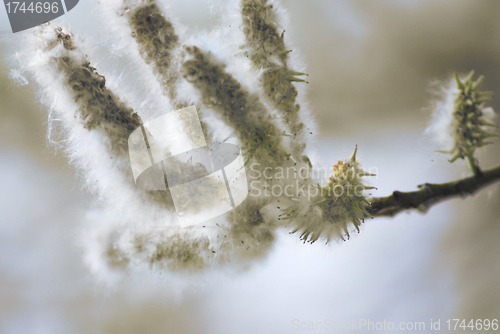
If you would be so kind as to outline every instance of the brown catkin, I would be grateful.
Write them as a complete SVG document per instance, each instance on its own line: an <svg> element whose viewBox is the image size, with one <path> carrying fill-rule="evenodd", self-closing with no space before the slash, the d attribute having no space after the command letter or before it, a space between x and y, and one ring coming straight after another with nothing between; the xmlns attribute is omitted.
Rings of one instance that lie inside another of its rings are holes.
<svg viewBox="0 0 500 334"><path fill-rule="evenodd" d="M148 245L152 243L150 237L157 238L148 234L140 234L135 236L132 242L135 247L135 251L140 255L147 256L150 266L158 266L161 268L167 268L174 271L195 271L203 269L207 266L207 259L216 257L216 253L213 253L209 246L208 239L204 238L200 240L189 240L178 234L164 236L165 242L154 242L156 247L152 252L148 252L148 249L143 245Z"/></svg>
<svg viewBox="0 0 500 334"><path fill-rule="evenodd" d="M108 137L110 145L110 150L113 155L121 158L128 157L128 137L134 130L143 125L140 117L116 97L116 95L105 86L105 78L97 73L96 69L86 60L77 60L68 53L56 59L59 71L64 74L66 84L79 108L80 114L84 127L89 130L95 129L101 131Z"/></svg>
<svg viewBox="0 0 500 334"><path fill-rule="evenodd" d="M182 68L184 77L198 89L202 97L202 102L221 116L224 122L233 128L242 146L242 149L247 157L255 158L257 162L275 165L283 161L286 154L282 147L282 137L274 118L260 101L257 95L249 92L231 75L225 71L225 65L217 61L209 54L202 52L197 46L186 47L186 51L194 57L184 62Z"/></svg>
<svg viewBox="0 0 500 334"><path fill-rule="evenodd" d="M116 158L129 159L128 138L133 131L143 125L141 118L132 109L122 102L118 98L106 85L105 77L99 74L95 68L91 66L89 61L79 58L77 54L71 54L78 51L72 42L71 35L62 33L60 29L56 29L57 37L56 41L60 41L66 50L65 54L53 59L57 65L57 70L64 75L64 82L78 107L80 117L85 128L90 131L97 130L104 134L108 138L110 153ZM169 209L174 209L170 191L155 191L143 190L149 200ZM132 178L131 168L124 171Z"/></svg>
<svg viewBox="0 0 500 334"><path fill-rule="evenodd" d="M165 90L166 95L170 98L173 107L177 110L190 106L186 101L180 101L177 97L175 85L179 77L178 64L175 63L173 54L175 49L179 46L179 38L176 34L172 23L167 20L158 6L155 0L149 0L145 4L134 9L128 14L129 24L132 30L132 34L139 46L140 53L148 64L152 64L153 68ZM211 142L212 136L206 123L202 120L202 116L199 110L197 110L203 132L208 143Z"/></svg>
<svg viewBox="0 0 500 334"><path fill-rule="evenodd" d="M273 62L280 61L285 67L288 59L288 52L286 52L282 34L280 35L277 31L278 21L272 5L268 5L266 0L242 0L242 12L244 27L244 32L248 43L251 44L250 58L257 67L266 68Z"/></svg>
<svg viewBox="0 0 500 334"><path fill-rule="evenodd" d="M186 47L186 51L194 57L183 64L183 76L199 90L204 104L218 113L226 124L232 127L242 146L242 150L247 157L259 163L261 168L280 165L287 160L287 153L282 146L282 137L274 118L260 101L256 94L252 94L242 86L238 81L225 71L225 65L217 61L209 54L202 52L197 46ZM272 244L274 239L273 228L265 223L259 211L269 201L250 196L227 216L231 226L227 232L228 240L240 240L241 242L223 244L222 249L229 248L241 258L263 256Z"/></svg>
<svg viewBox="0 0 500 334"><path fill-rule="evenodd" d="M297 91L292 81L305 81L295 76L305 74L290 70L287 65L288 55L291 50L286 50L284 40L284 30L280 35L277 29L278 21L272 5L267 4L267 0L242 0L242 6L243 28L249 50L249 56L256 68L264 70L261 79L265 97L270 104L279 111L285 125L292 136L292 154L297 157L301 156L306 146L304 142L304 125L300 120L299 115L300 105L296 103Z"/></svg>
<svg viewBox="0 0 500 334"><path fill-rule="evenodd" d="M172 54L175 48L179 46L178 39L173 26L163 15L155 1L148 1L143 5L138 7L128 14L129 22L132 31L132 35L136 40L139 45L140 51L146 62L147 63L152 63L155 71L159 76L159 78L167 91L170 99L174 101L176 97L175 88L175 83L178 78L178 73L172 68L173 56Z"/></svg>

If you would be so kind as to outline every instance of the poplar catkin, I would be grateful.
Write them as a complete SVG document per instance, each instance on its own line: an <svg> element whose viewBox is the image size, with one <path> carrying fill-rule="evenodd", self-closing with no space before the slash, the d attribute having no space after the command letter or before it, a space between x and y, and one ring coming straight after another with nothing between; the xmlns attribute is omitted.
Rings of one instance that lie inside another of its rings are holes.
<svg viewBox="0 0 500 334"><path fill-rule="evenodd" d="M301 156L306 146L304 142L304 125L299 118L300 105L296 103L297 91L292 82L306 82L296 77L305 74L291 70L288 66L289 50L285 48L284 37L285 30L280 35L277 30L278 20L272 4L267 4L267 0L242 0L242 14L244 26L243 30L246 38L246 44L250 58L256 68L264 70L261 76L262 86L264 90L264 95L267 99L279 112L292 137L292 154L297 158Z"/></svg>
<svg viewBox="0 0 500 334"><path fill-rule="evenodd" d="M170 100L176 100L175 83L178 79L178 73L173 67L173 55L174 51L179 45L179 39L171 22L168 21L162 13L156 2L150 0L128 12L128 18L129 24L132 30L132 35L139 46L139 49L147 64L152 63L153 67L165 89L167 90Z"/></svg>
<svg viewBox="0 0 500 334"><path fill-rule="evenodd" d="M264 105L260 102L257 95L249 93L237 80L224 70L225 65L217 61L210 55L205 53L196 46L186 47L186 51L194 57L182 64L183 77L191 83L201 92L203 104L217 112L225 123L232 127L242 146L243 151L247 157L251 157L262 163L274 165L280 163L286 157L287 153L282 146L282 136L275 121Z"/></svg>
<svg viewBox="0 0 500 334"><path fill-rule="evenodd" d="M319 188L319 194L311 197L308 191L318 190L311 179L312 163L303 154L305 146L304 126L297 101L298 93L292 82L302 81L296 77L303 74L289 70L289 51L285 48L283 32L278 34L276 13L265 0L243 0L243 25L248 55L258 72L253 71L244 54L227 68L217 52L211 53L196 46L182 46L171 21L166 18L155 0L109 0L109 12L116 20L116 13L124 17L144 61L150 65L171 107L178 109L193 104L220 117L209 125L202 121L202 129L210 147L210 132L224 122L224 130L236 137L244 157L246 177L250 178L249 166L255 166L258 173L281 168L291 172L291 177L275 177L253 180L258 191L284 189L294 195L284 193L259 196L248 195L244 201L226 215L212 218L212 227L201 226L203 222L192 228L179 228L176 224L183 208L176 208L167 181L167 191L139 190L132 175L129 158L128 137L139 127L147 134L147 123L129 106L107 87L106 80L91 64L81 47L66 29L44 26L39 33L43 46L37 50L30 68L44 92L54 100L64 99L56 107L58 115L64 116L68 146L79 167L83 168L90 187L95 188L102 206L94 219L91 236L87 241L87 259L92 268L101 273L110 270L126 272L145 268L175 271L196 271L224 266L245 265L250 261L267 255L275 240L275 230L280 227L292 228L291 233L300 233L300 239L313 243L323 237L327 241L349 237L349 232L359 227L364 218L368 217L365 208L369 203L365 194L336 196L334 190L340 188L348 192L355 188L363 191L371 189L360 180L365 175L358 166L355 154L348 160L336 164L328 186ZM207 183L202 190L193 182L176 193L198 213L217 206L222 191L217 183ZM210 166L193 165L177 156L168 165L172 170L169 177L172 184L183 184L186 175L196 180L205 176ZM181 126L188 135L178 137L194 139L190 131L199 120L182 116L174 126ZM151 110L131 98L129 102L143 115L159 115ZM305 177L294 178L298 171L305 171ZM154 78L150 73L145 73L149 85ZM304 187L308 196L299 196ZM92 141L89 150L86 144L90 137ZM355 172L355 176L343 175L347 172ZM156 229L147 224L167 229Z"/></svg>

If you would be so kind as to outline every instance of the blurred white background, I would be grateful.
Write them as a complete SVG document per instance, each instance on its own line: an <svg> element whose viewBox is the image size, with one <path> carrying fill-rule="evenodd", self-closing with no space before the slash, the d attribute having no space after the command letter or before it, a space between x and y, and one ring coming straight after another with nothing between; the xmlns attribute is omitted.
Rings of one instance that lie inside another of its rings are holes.
<svg viewBox="0 0 500 334"><path fill-rule="evenodd" d="M84 264L79 239L85 214L93 204L76 171L70 167L62 154L46 144L47 110L39 104L31 85L20 85L10 80L8 62L17 48L14 37L5 34L1 37L0 101L0 333L295 333L292 321L319 322L330 319L341 323L366 319L375 322L425 322L427 331L431 320L441 319L441 329L448 318L492 319L500 315L500 201L497 184L466 200L456 199L434 207L425 215L414 212L401 214L392 219L367 220L359 234L342 244L325 245L302 245L296 236L281 230L271 254L244 273L201 276L199 284L163 284L153 279L141 278L111 288L97 284ZM369 1L287 0L282 2L289 12L291 26L287 28L309 65L309 101L319 125L320 133L316 144L317 160L326 166L348 156L357 143L361 164L378 169L378 176L371 181L378 189L373 196L388 196L393 190L408 191L425 182L443 182L466 176L466 164L448 164L422 134L429 120L434 80L447 78L453 71L468 72L471 68L486 76L483 89L500 92L500 1ZM107 28L98 15L95 2L82 0L75 9L60 19L91 40L103 55L100 65L118 74L120 70L109 65ZM169 15L178 17L193 33L217 25L217 16L210 16L209 1L171 0ZM479 153L481 165L486 169L500 163L500 142ZM499 99L492 105L500 110Z"/></svg>

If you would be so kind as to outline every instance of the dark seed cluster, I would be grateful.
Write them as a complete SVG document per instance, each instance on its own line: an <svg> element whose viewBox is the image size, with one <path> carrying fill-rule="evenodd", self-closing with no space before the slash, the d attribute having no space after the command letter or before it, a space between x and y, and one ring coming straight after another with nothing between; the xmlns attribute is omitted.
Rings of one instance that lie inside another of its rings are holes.
<svg viewBox="0 0 500 334"><path fill-rule="evenodd" d="M243 0L242 14L244 26L244 32L246 36L247 43L251 44L252 49L250 53L250 58L257 67L266 68L278 58L285 67L287 61L289 52L285 50L285 46L282 33L281 36L277 31L277 18L272 5L268 5L266 0Z"/></svg>
<svg viewBox="0 0 500 334"><path fill-rule="evenodd" d="M128 157L128 137L134 130L143 125L140 117L116 97L114 93L105 86L105 78L97 73L96 69L86 60L78 60L68 53L57 59L58 69L65 77L66 85L70 90L73 96L74 101L78 104L81 118L85 127L89 130L97 129L105 133L109 140L111 147L111 152L117 157Z"/></svg>
<svg viewBox="0 0 500 334"><path fill-rule="evenodd" d="M141 53L147 63L153 63L154 68L163 84L168 90L169 97L174 99L175 95L174 84L178 77L176 72L171 70L173 56L172 55L173 50L179 45L178 38L172 25L162 14L155 1L148 1L146 5L137 8L129 14L129 22L132 29L132 35L136 40L139 45Z"/></svg>
<svg viewBox="0 0 500 334"><path fill-rule="evenodd" d="M152 254L147 254L150 266L158 266L167 268L174 271L184 270L195 271L202 269L207 265L205 258L209 258L213 257L213 253L209 248L209 244L207 239L197 240L187 240L180 235L176 234L164 238L165 242L156 244L156 248ZM149 239L151 235L136 235L132 241L138 254L148 251L144 246L152 243Z"/></svg>

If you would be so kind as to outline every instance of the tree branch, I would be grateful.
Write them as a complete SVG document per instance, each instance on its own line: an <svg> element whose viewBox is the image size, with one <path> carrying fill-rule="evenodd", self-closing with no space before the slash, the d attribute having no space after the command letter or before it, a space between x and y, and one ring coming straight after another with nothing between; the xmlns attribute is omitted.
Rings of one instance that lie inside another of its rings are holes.
<svg viewBox="0 0 500 334"><path fill-rule="evenodd" d="M464 197L475 194L479 190L499 181L500 181L500 166L497 167L470 177L455 181L441 184L435 184L427 183L418 186L419 191L406 192L394 191L391 196L374 198L371 199L371 206L366 210L375 217L393 217L403 211L410 209L415 209L421 212L425 212L433 205L455 197Z"/></svg>

